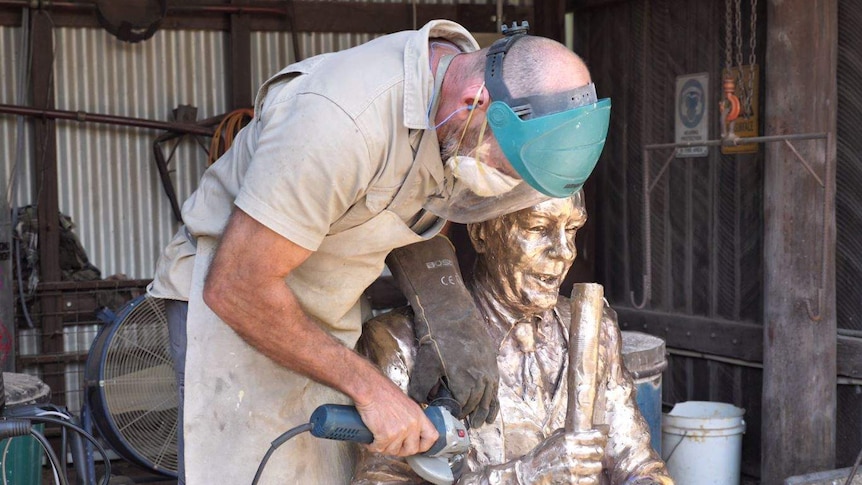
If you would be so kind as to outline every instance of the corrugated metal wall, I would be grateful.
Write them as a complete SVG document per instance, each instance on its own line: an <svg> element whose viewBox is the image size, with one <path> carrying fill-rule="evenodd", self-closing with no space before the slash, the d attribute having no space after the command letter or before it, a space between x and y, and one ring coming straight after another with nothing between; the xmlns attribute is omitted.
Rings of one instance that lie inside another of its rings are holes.
<svg viewBox="0 0 862 485"><path fill-rule="evenodd" d="M59 121L57 129L61 211L72 216L78 225L77 232L93 263L102 270L104 276L121 273L133 278L150 278L160 251L176 230L168 201L162 189L152 155L152 141L159 133L151 130ZM150 40L137 44L121 43L101 29L59 28L56 32L55 94L57 108L168 121L173 108L183 103L198 107L198 119L221 114L227 109L226 62L227 33L206 31L160 31ZM294 60L292 38L290 32L253 32L251 48L253 94L263 81ZM180 145L170 166L179 201L184 200L194 189L205 167L206 155L194 141L186 140ZM305 33L298 35L302 58L353 47L377 36L369 34Z"/></svg>
<svg viewBox="0 0 862 485"><path fill-rule="evenodd" d="M28 119L23 124L23 150L18 154L18 147L19 125L17 117L5 115L0 117L0 140L4 140L0 145L0 171L3 175L5 181L0 186L5 187L12 183L11 175L13 170L18 174L16 188L16 197L12 201L12 205L25 205L33 198L32 181L33 174L32 170L31 133ZM18 104L20 97L18 91L18 78L21 71L21 28L0 26L0 61L0 104ZM0 196L6 197L5 193Z"/></svg>
<svg viewBox="0 0 862 485"><path fill-rule="evenodd" d="M104 276L121 273L133 278L151 278L159 252L176 230L168 199L164 194L153 158L152 141L161 133L151 130L57 121L60 211L71 216L78 226L77 232L93 263L102 270ZM206 118L225 112L227 105L225 51L228 34L214 31L161 31L148 41L136 44L122 43L101 29L59 28L55 31L55 58L54 83L57 108L168 121L174 108L181 104L197 106L199 118ZM206 153L190 138L179 145L171 165L174 183L180 200L188 196L196 185L205 167Z"/></svg>

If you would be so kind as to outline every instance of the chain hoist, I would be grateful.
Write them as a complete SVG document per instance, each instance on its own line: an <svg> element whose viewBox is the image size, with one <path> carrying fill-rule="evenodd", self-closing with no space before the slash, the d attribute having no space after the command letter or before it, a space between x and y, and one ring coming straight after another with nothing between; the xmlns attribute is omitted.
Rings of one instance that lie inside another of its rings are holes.
<svg viewBox="0 0 862 485"><path fill-rule="evenodd" d="M725 0L725 71L722 86L724 94L724 98L721 103L720 110L722 114L722 129L723 137L729 130L732 134L732 123L738 118L740 111L740 104L739 99L736 95L736 80L732 74L733 58L733 48L732 37L733 26L732 22L733 8L733 0Z"/></svg>
<svg viewBox="0 0 862 485"><path fill-rule="evenodd" d="M749 45L750 49L749 60L749 71L747 91L745 99L746 103L746 116L753 116L752 105L751 106L754 90L754 67L756 63L757 26L757 0L751 0L750 5L751 10L750 15L750 34Z"/></svg>
<svg viewBox="0 0 862 485"><path fill-rule="evenodd" d="M750 22L749 57L748 76L744 66L742 20L742 11L741 0L725 0L725 71L722 85L724 96L721 103L721 110L723 117L723 135L733 135L733 123L741 115L747 118L753 116L752 103L754 88L754 67L756 63L757 11L757 0L750 0Z"/></svg>

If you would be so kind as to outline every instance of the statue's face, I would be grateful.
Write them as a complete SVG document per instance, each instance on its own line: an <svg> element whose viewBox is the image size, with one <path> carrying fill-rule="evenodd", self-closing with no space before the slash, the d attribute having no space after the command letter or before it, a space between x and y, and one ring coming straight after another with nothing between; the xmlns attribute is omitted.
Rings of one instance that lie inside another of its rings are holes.
<svg viewBox="0 0 862 485"><path fill-rule="evenodd" d="M490 280L484 283L492 286L509 307L525 311L547 310L555 306L560 285L576 256L575 237L577 231L587 220L580 193L571 198L550 200L521 211L471 227L470 233L479 255L480 263L485 266Z"/></svg>

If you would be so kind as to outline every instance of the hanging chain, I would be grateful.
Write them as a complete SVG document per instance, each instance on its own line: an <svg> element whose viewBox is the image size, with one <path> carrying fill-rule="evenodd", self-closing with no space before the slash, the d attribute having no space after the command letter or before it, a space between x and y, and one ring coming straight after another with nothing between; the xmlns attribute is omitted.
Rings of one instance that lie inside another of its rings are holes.
<svg viewBox="0 0 862 485"><path fill-rule="evenodd" d="M725 0L726 11L725 16L725 68L729 75L732 65L732 31L733 27L732 18L732 0Z"/></svg>
<svg viewBox="0 0 862 485"><path fill-rule="evenodd" d="M740 0L735 0L735 32L736 64L738 69L737 76L737 95L740 99L744 99L744 87L743 64L742 39L741 14L741 4Z"/></svg>
<svg viewBox="0 0 862 485"><path fill-rule="evenodd" d="M749 70L748 87L745 100L746 104L746 112L749 116L753 115L752 108L752 101L754 90L754 67L756 63L757 28L757 0L751 0L750 25L750 36L749 45L750 49L749 62Z"/></svg>

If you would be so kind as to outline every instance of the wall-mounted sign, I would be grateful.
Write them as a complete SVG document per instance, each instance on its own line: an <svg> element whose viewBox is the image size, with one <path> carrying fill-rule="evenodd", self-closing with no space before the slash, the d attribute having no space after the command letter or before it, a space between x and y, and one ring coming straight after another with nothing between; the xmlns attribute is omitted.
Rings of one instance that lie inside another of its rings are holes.
<svg viewBox="0 0 862 485"><path fill-rule="evenodd" d="M709 73L698 73L676 77L675 116L675 143L693 143L709 140ZM708 155L709 147L693 145L676 149L676 158L703 157Z"/></svg>

